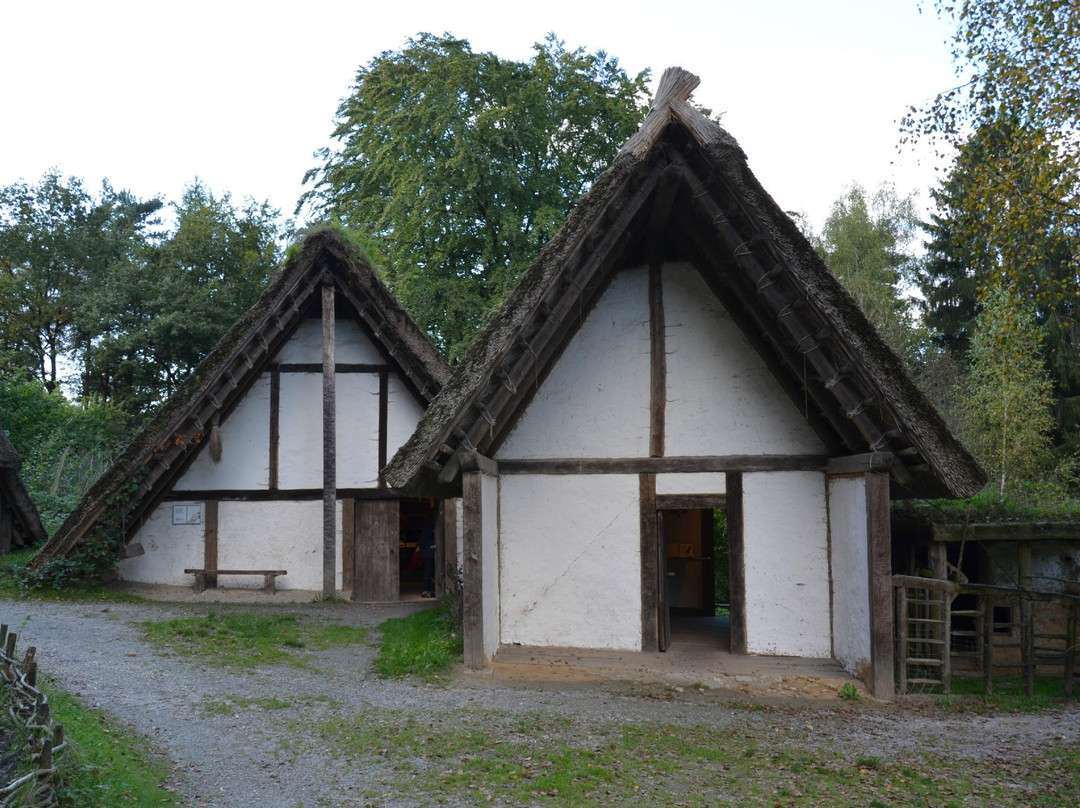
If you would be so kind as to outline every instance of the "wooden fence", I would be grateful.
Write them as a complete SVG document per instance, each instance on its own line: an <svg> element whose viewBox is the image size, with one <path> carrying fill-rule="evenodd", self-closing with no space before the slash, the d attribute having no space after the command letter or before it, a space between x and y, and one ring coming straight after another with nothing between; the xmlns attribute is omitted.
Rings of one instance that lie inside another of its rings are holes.
<svg viewBox="0 0 1080 808"><path fill-rule="evenodd" d="M899 679L898 692L903 695L915 688L939 687L948 694L954 678L981 679L986 696L1005 681L1021 677L1028 697L1033 695L1035 675L1062 677L1065 696L1072 697L1077 657L1077 623L1080 606L1079 596L1017 588L960 583L944 580L894 574L896 659Z"/></svg>
<svg viewBox="0 0 1080 808"><path fill-rule="evenodd" d="M48 699L36 686L37 664L35 660L36 648L29 647L21 661L16 656L17 634L8 631L8 625L0 625L0 670L5 688L9 715L14 723L16 735L25 739L25 752L30 761L31 771L0 788L0 808L6 808L15 804L37 808L58 806L58 791L61 785L61 780L55 764L57 756L66 748L62 725L52 723Z"/></svg>

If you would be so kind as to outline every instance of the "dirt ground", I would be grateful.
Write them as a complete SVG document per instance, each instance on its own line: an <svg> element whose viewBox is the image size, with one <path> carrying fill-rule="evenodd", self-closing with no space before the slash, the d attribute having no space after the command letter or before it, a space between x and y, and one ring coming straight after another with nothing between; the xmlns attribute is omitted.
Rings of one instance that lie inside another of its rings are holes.
<svg viewBox="0 0 1080 808"><path fill-rule="evenodd" d="M418 604L367 605L327 603L208 604L180 595L177 600L136 603L54 603L0 600L0 620L19 633L19 647L37 646L40 670L62 687L147 737L175 766L169 785L189 807L246 808L250 806L425 805L431 796L402 790L390 798L380 789L387 772L345 760L312 728L334 722L387 715L446 734L477 719L542 724L545 732L572 732L582 726L659 724L735 732L764 744L781 737L810 749L851 749L863 756L894 756L907 750L1020 765L1048 745L1080 750L1080 707L1073 705L1030 713L984 714L946 710L929 701L888 704L866 700L852 704L838 699L834 682L811 677L778 677L759 687L750 679L725 688L667 681L646 675L613 681L568 670L532 675L527 664L485 675L455 674L441 682L386 681L372 674L373 644L308 651L304 668L282 665L236 670L158 651L143 639L140 623L231 609L270 609L305 615L308 619L374 627L386 619L422 607ZM472 804L472 800L448 799L447 804Z"/></svg>

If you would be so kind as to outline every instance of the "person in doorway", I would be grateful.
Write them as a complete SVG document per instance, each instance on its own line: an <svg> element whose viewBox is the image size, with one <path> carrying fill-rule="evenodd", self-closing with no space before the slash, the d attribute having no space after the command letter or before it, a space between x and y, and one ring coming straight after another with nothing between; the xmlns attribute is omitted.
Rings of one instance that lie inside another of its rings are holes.
<svg viewBox="0 0 1080 808"><path fill-rule="evenodd" d="M419 542L423 561L423 580L421 598L435 598L435 592L435 530L434 519L430 516L424 519Z"/></svg>

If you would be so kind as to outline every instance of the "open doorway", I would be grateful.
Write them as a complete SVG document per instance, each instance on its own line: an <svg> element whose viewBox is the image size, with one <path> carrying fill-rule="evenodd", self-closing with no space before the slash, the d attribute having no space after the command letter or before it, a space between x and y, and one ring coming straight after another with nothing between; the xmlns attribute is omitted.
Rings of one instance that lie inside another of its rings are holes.
<svg viewBox="0 0 1080 808"><path fill-rule="evenodd" d="M399 506L399 542L398 544L399 600L414 600L434 597L435 588L437 507L434 499L402 499Z"/></svg>
<svg viewBox="0 0 1080 808"><path fill-rule="evenodd" d="M660 650L665 650L672 645L698 645L731 652L731 563L727 525L727 512L725 508L691 508L658 510L660 563L660 601L663 612L660 634Z"/></svg>

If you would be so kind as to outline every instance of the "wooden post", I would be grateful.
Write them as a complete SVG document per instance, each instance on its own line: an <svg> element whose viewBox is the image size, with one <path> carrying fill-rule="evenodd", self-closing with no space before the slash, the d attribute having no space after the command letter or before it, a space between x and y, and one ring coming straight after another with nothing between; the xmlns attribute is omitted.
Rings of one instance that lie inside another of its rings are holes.
<svg viewBox="0 0 1080 808"><path fill-rule="evenodd" d="M656 493L655 474L645 473L639 475L641 598L641 622L642 650L646 652L654 652L658 650L660 637L660 588L658 558L660 539L657 528Z"/></svg>
<svg viewBox="0 0 1080 808"><path fill-rule="evenodd" d="M442 555L443 563L441 575L443 582L444 590L448 587L451 573L454 577L456 587L459 570L459 556L458 552L459 542L457 518L458 503L456 499L442 500L442 522L443 536Z"/></svg>
<svg viewBox="0 0 1080 808"><path fill-rule="evenodd" d="M1032 561L1031 548L1030 544L1020 543L1017 547L1017 560L1018 586L1023 589L1031 589L1031 567Z"/></svg>
<svg viewBox="0 0 1080 808"><path fill-rule="evenodd" d="M350 498L342 500L342 588L347 598L355 600L355 585L356 505L356 501Z"/></svg>
<svg viewBox="0 0 1080 808"><path fill-rule="evenodd" d="M1077 654L1077 618L1078 606L1075 602L1068 605L1068 613L1066 635L1066 647L1064 665L1064 688L1065 696L1071 698L1073 691L1075 661Z"/></svg>
<svg viewBox="0 0 1080 808"><path fill-rule="evenodd" d="M988 696L992 695L993 687L993 664L994 608L993 598L989 595L983 595L983 652L984 694Z"/></svg>
<svg viewBox="0 0 1080 808"><path fill-rule="evenodd" d="M269 456L268 489L277 491L279 484L279 456L280 434L280 370L275 364L270 373L270 413L269 436Z"/></svg>
<svg viewBox="0 0 1080 808"><path fill-rule="evenodd" d="M377 451L378 461L378 472L377 487L382 488L387 487L383 474L383 470L387 463L388 443L388 388L389 374L386 370L379 372L378 429L378 446Z"/></svg>
<svg viewBox="0 0 1080 808"><path fill-rule="evenodd" d="M899 624L896 641L896 651L899 674L899 693L904 696L907 692L907 666L908 632L909 628L908 619L907 585L901 585L896 590L896 613Z"/></svg>
<svg viewBox="0 0 1080 808"><path fill-rule="evenodd" d="M726 473L727 521L729 556L729 582L731 653L742 655L747 653L746 604L745 577L743 499L743 481L742 474L738 472Z"/></svg>
<svg viewBox="0 0 1080 808"><path fill-rule="evenodd" d="M486 664L484 649L483 584L482 471L469 471L462 474L462 493L464 524L463 546L464 552L463 579L463 629L464 667L468 670L482 670Z"/></svg>
<svg viewBox="0 0 1080 808"><path fill-rule="evenodd" d="M1025 682L1025 693L1030 699L1033 695L1034 678L1035 666L1034 651L1033 612L1032 603L1028 598L1021 595L1019 599L1020 603L1021 627L1021 659Z"/></svg>
<svg viewBox="0 0 1080 808"><path fill-rule="evenodd" d="M333 598L336 586L336 420L335 297L334 282L328 273L324 278L322 289L322 367L323 389L323 579L322 594L324 598Z"/></svg>
<svg viewBox="0 0 1080 808"><path fill-rule="evenodd" d="M894 695L893 622L891 568L890 480L888 475L868 472L865 476L867 517L868 565L870 608L871 657L870 687L876 698L889 699Z"/></svg>
<svg viewBox="0 0 1080 808"><path fill-rule="evenodd" d="M203 568L209 571L218 569L218 519L219 503L215 500L204 501L204 559ZM204 581L205 587L217 588L217 575L206 575Z"/></svg>
<svg viewBox="0 0 1080 808"><path fill-rule="evenodd" d="M662 266L660 256L655 256L650 262L648 282L650 328L650 457L664 457L666 396L666 368L665 323L663 301Z"/></svg>
<svg viewBox="0 0 1080 808"><path fill-rule="evenodd" d="M942 684L945 693L951 693L951 613L952 595L943 589L941 593L942 601L943 629L942 662Z"/></svg>

